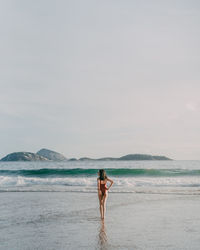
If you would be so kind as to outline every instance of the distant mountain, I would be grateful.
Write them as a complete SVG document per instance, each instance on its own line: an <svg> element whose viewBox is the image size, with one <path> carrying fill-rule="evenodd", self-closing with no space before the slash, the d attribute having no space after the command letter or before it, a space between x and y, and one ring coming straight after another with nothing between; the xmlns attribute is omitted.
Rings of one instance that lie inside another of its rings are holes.
<svg viewBox="0 0 200 250"><path fill-rule="evenodd" d="M87 160L91 161L93 160L94 161L121 161L138 160L136 161L141 160L173 160L164 156L155 156L144 154L129 154L118 158L108 157L101 158L95 159L85 157L83 158L78 159L81 161L89 161Z"/></svg>
<svg viewBox="0 0 200 250"><path fill-rule="evenodd" d="M86 157L82 157L84 158L80 158L79 161L112 161L117 160L120 158L107 157L95 159Z"/></svg>
<svg viewBox="0 0 200 250"><path fill-rule="evenodd" d="M113 161L118 160L118 158L108 157L102 157L104 158L99 158L95 160L102 161Z"/></svg>
<svg viewBox="0 0 200 250"><path fill-rule="evenodd" d="M83 157L78 160L80 161L91 161L96 160L91 158L85 157Z"/></svg>
<svg viewBox="0 0 200 250"><path fill-rule="evenodd" d="M37 155L47 158L48 160L55 161L66 161L67 159L66 157L61 154L57 152L47 149L44 148L40 150L37 153Z"/></svg>
<svg viewBox="0 0 200 250"><path fill-rule="evenodd" d="M155 156L144 154L130 154L123 156L117 159L120 160L171 160L171 159L164 156Z"/></svg>
<svg viewBox="0 0 200 250"><path fill-rule="evenodd" d="M17 152L9 154L0 160L3 161L67 161L67 158L61 154L57 152L47 149L43 148L36 153L26 152ZM143 154L129 154L118 158L110 157L106 157L95 159L94 159L87 157L83 157L78 160L79 159L73 158L69 159L68 161L128 161L135 160L133 161L148 160L173 160L169 158L164 156L159 156Z"/></svg>
<svg viewBox="0 0 200 250"><path fill-rule="evenodd" d="M48 161L48 159L44 157L34 153L28 152L16 152L9 154L0 160L3 161Z"/></svg>
<svg viewBox="0 0 200 250"><path fill-rule="evenodd" d="M72 158L68 159L68 161L77 161L77 159L75 158Z"/></svg>

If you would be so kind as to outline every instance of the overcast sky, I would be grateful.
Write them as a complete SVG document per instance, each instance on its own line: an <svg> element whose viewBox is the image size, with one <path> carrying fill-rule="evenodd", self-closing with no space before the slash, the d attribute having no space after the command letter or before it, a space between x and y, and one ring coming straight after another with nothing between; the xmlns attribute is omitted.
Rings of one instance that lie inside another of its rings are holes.
<svg viewBox="0 0 200 250"><path fill-rule="evenodd" d="M1 0L0 5L0 69L0 157L15 151L28 151L35 152L44 147L63 153L67 158L88 156L90 157L119 156L130 153L142 153L164 155L176 159L200 159L200 1L196 0L70 0Z"/></svg>

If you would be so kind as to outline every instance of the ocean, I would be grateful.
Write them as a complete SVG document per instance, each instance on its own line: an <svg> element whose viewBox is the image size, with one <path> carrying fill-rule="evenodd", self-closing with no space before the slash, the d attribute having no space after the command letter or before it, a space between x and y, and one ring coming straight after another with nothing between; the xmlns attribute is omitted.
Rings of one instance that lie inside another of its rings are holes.
<svg viewBox="0 0 200 250"><path fill-rule="evenodd" d="M200 241L199 233L200 221L199 211L200 177L200 161L74 161L68 162L0 162L0 195L1 199L0 206L0 249L4 250L47 249L199 249ZM100 168L105 169L108 176L114 183L108 194L106 217L104 222L100 221L99 207L97 193L97 173Z"/></svg>
<svg viewBox="0 0 200 250"><path fill-rule="evenodd" d="M109 178L113 179L114 183L115 183L110 191L116 193L129 193L127 192L136 193L140 192L149 193L182 193L189 194L198 193L200 188L200 161L82 161L78 162L70 161L68 162L0 162L0 192L13 191L19 192L22 191L38 191L87 192L96 192L97 180L98 174L97 176L98 169L105 169Z"/></svg>

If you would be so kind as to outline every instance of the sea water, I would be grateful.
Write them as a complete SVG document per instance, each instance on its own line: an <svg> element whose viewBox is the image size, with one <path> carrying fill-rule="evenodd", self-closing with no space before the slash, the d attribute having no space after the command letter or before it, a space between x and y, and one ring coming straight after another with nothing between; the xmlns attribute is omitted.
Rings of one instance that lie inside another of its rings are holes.
<svg viewBox="0 0 200 250"><path fill-rule="evenodd" d="M142 161L106 162L78 161L76 162L0 162L0 250L25 250L46 249L50 250L59 249L88 249L114 249L155 249L179 249L183 250L190 249L195 250L199 249L200 243L199 231L200 225L199 205L200 201L200 161ZM105 168L109 178L113 179L114 183L108 194L106 216L103 223L100 218L97 190L97 173L100 168Z"/></svg>
<svg viewBox="0 0 200 250"><path fill-rule="evenodd" d="M198 193L200 189L200 161L75 161L67 162L0 162L0 192L13 191L38 191L87 192L96 192L98 172L98 169L102 168L106 170L108 177L112 179L115 183L110 191L111 192L126 192L163 193L183 193L187 194Z"/></svg>

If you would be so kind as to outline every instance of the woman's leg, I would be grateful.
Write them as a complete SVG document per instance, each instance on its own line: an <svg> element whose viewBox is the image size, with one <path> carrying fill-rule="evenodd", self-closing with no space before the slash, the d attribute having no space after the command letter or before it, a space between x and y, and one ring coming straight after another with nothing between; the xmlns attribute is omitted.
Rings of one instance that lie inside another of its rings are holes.
<svg viewBox="0 0 200 250"><path fill-rule="evenodd" d="M103 201L102 199L103 203L103 219L104 219L106 211L106 202L108 195L108 194L106 191L103 197Z"/></svg>
<svg viewBox="0 0 200 250"><path fill-rule="evenodd" d="M102 192L99 192L98 196L99 198L99 206L100 210L101 220L103 217L103 207L102 196Z"/></svg>

